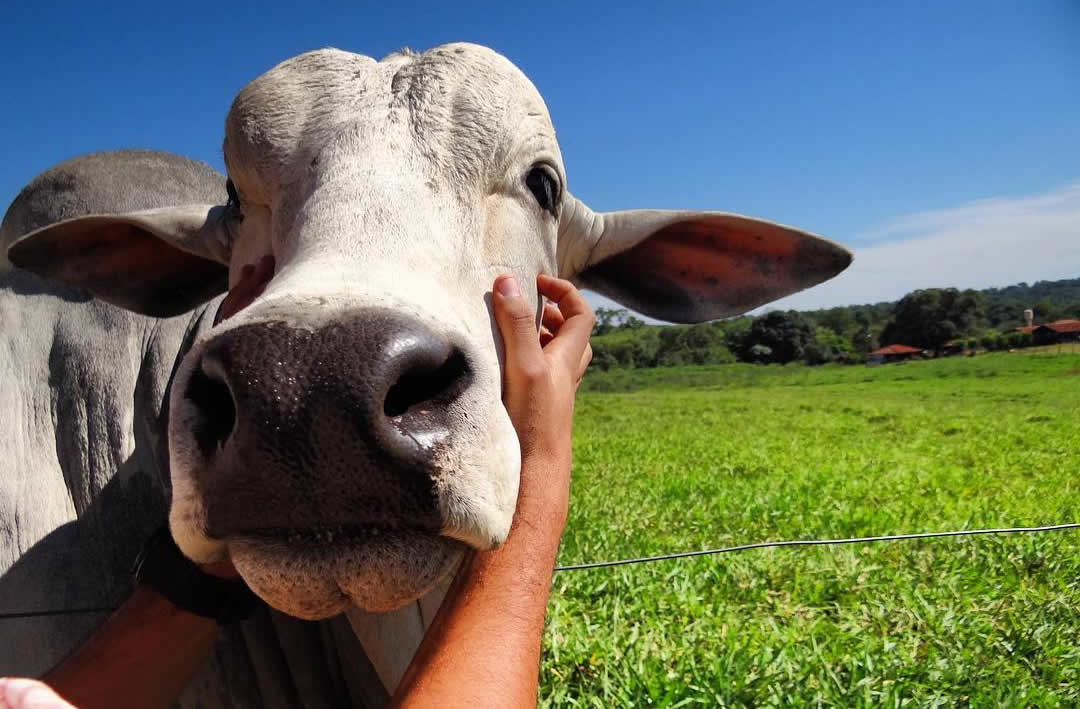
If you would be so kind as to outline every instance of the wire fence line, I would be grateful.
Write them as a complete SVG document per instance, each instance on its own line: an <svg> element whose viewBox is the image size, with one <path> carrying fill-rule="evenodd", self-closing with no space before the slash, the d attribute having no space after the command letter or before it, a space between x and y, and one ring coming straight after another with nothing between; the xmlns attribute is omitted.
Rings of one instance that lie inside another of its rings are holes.
<svg viewBox="0 0 1080 709"><path fill-rule="evenodd" d="M805 546L821 546L951 537L1045 532L1080 529L1080 523L1066 523L1060 524L1030 527L997 528L961 530L833 539L814 539L769 541L712 549L674 553L645 557L567 565L555 567L555 571L574 571L637 564L766 548Z"/></svg>
<svg viewBox="0 0 1080 709"><path fill-rule="evenodd" d="M1048 532L1080 529L1080 523L1064 523L1044 526L976 529L831 539L782 540L752 543L713 549L673 553L644 557L559 566L554 567L555 572L574 571L613 567L735 552L766 548L789 547L824 546L937 538ZM69 615L107 613L117 611L116 607L95 606L65 609L8 612L0 614L0 620Z"/></svg>

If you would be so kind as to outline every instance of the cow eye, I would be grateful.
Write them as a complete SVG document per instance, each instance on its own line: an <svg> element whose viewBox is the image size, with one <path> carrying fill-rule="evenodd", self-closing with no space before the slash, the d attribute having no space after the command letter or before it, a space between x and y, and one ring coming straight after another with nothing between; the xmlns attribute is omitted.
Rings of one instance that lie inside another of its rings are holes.
<svg viewBox="0 0 1080 709"><path fill-rule="evenodd" d="M536 165L528 173L525 181L527 186L532 193L540 207L557 217L557 208L561 201L560 182L557 174L549 165Z"/></svg>
<svg viewBox="0 0 1080 709"><path fill-rule="evenodd" d="M232 179L225 179L225 190L230 199L225 205L230 206L240 203L240 197L237 193L237 186L232 184Z"/></svg>
<svg viewBox="0 0 1080 709"><path fill-rule="evenodd" d="M226 206L226 213L229 219L239 222L243 220L243 215L237 191L233 182L231 179L227 179L226 188L228 199Z"/></svg>

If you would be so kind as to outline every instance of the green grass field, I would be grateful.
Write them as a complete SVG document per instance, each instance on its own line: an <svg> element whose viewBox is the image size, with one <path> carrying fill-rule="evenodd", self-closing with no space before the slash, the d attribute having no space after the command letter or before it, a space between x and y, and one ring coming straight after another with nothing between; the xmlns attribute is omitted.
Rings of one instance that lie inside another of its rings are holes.
<svg viewBox="0 0 1080 709"><path fill-rule="evenodd" d="M559 561L566 564L778 539L832 537L1080 521L1080 354L999 354L875 367L791 367L738 365L590 373L579 397L571 510ZM613 706L1080 706L1080 532L900 542L826 548L778 549L556 575L545 634L541 694L544 705Z"/></svg>

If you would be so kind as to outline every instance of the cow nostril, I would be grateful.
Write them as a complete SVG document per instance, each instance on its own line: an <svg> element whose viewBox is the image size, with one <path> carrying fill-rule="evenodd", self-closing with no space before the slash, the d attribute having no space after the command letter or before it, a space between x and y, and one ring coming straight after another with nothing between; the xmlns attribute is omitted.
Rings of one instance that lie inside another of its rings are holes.
<svg viewBox="0 0 1080 709"><path fill-rule="evenodd" d="M455 348L447 359L435 369L417 367L405 372L390 388L385 398L383 407L385 415L389 417L402 416L411 409L426 404L447 404L463 392L471 379L471 372L463 352Z"/></svg>
<svg viewBox="0 0 1080 709"><path fill-rule="evenodd" d="M228 387L224 382L210 377L200 368L196 368L189 381L184 395L196 408L199 414L193 428L194 437L203 455L208 458L222 446L233 430L236 420L236 411L232 396Z"/></svg>

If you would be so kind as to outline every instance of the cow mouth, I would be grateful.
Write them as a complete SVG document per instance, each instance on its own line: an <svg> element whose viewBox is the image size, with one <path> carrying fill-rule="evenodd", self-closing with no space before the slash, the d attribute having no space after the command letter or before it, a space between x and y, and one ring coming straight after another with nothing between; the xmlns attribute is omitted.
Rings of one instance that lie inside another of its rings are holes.
<svg viewBox="0 0 1080 709"><path fill-rule="evenodd" d="M305 528L268 528L249 531L230 537L227 542L230 557L237 570L254 592L274 608L292 616L312 620L327 618L354 607L373 612L384 612L396 609L426 594L455 569L467 547L463 543L428 530L371 525L339 525Z"/></svg>
<svg viewBox="0 0 1080 709"><path fill-rule="evenodd" d="M271 528L251 530L237 536L269 542L283 543L294 547L313 546L322 546L336 544L355 544L364 543L377 544L380 539L385 539L404 532L435 535L425 530L370 524L366 525L349 524L333 526L296 528Z"/></svg>

